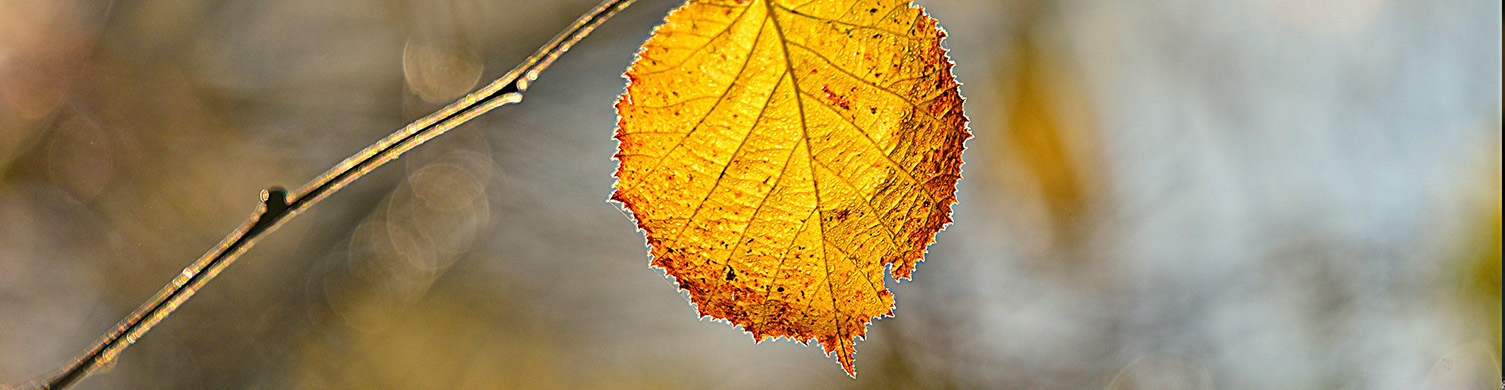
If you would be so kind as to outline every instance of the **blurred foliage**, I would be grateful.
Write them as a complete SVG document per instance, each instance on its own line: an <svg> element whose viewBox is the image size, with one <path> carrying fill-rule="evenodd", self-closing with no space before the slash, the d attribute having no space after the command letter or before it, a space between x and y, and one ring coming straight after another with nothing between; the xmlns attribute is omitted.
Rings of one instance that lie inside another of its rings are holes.
<svg viewBox="0 0 1505 390"><path fill-rule="evenodd" d="M319 388L1181 388L1410 389L1500 382L1500 2L1481 0L994 1L926 0L927 10L944 23L973 132L953 224L941 233L911 283L894 284L898 317L875 322L859 358L876 364L854 382L807 346L780 340L755 345L723 323L702 320L649 264L640 232L610 203L613 103L634 50L675 1L641 1L577 46L539 79L524 103L488 114L367 177L277 231L82 389ZM40 377L62 365L250 214L263 187L300 184L369 143L508 68L595 1L378 0L0 0L0 382L11 384Z"/></svg>
<svg viewBox="0 0 1505 390"><path fill-rule="evenodd" d="M1502 318L1502 268L1502 199L1500 146L1497 142L1491 151L1486 147L1483 158L1482 168L1476 169L1478 180L1467 184L1471 187L1463 203L1467 213L1461 234L1464 239L1458 249L1458 272L1455 280L1458 297L1451 299L1461 305L1458 309L1464 316L1463 322L1475 326L1469 333L1488 346L1485 352L1492 352L1496 363L1500 362Z"/></svg>
<svg viewBox="0 0 1505 390"><path fill-rule="evenodd" d="M1083 240L1093 226L1094 215L1104 210L1093 210L1103 204L1102 152L1096 138L1099 133L1092 123L1093 112L1079 83L1080 71L1057 46L1037 43L1039 32L1026 29L1016 34L1000 85L1008 89L1000 93L1008 101L1003 125L1009 136L1001 138L997 153L1004 164L997 171L1003 175L1008 203L1017 208L1013 215L1037 220L1026 223L1044 227L1038 242L1049 243L1065 261L1080 260L1065 251L1083 246ZM1040 17L1040 6L1022 14L1025 18Z"/></svg>

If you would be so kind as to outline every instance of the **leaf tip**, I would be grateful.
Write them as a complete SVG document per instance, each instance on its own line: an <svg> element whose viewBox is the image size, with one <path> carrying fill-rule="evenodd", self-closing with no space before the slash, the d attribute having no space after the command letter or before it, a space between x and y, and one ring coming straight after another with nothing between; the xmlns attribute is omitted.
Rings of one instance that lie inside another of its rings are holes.
<svg viewBox="0 0 1505 390"><path fill-rule="evenodd" d="M833 337L818 337L816 339L826 352L828 356L834 355L843 370L854 380L857 376L855 366L855 337L850 337L838 335Z"/></svg>
<svg viewBox="0 0 1505 390"><path fill-rule="evenodd" d="M854 358L855 350L849 341L848 343L843 343L838 349L838 359L843 369L852 379L856 379L857 377Z"/></svg>

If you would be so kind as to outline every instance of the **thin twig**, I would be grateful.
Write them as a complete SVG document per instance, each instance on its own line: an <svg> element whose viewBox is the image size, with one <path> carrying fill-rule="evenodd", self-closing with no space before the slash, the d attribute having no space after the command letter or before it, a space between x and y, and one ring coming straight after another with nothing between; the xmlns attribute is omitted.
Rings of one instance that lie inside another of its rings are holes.
<svg viewBox="0 0 1505 390"><path fill-rule="evenodd" d="M96 368L111 365L118 354L177 308L200 288L254 244L259 237L346 185L407 151L496 107L521 101L522 95L539 74L564 52L603 22L636 0L606 0L585 14L511 71L479 90L438 111L408 125L343 161L292 194L277 186L262 192L262 203L250 219L222 240L220 244L187 267L165 287L122 321L90 351L38 389L64 389L86 377Z"/></svg>

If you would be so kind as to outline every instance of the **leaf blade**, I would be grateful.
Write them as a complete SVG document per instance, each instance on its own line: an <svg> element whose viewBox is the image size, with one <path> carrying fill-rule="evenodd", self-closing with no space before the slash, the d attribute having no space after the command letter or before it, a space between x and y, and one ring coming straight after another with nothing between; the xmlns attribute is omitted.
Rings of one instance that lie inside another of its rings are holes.
<svg viewBox="0 0 1505 390"><path fill-rule="evenodd" d="M810 1L797 7L766 0L692 1L672 12L644 45L626 75L630 84L618 103L619 178L613 198L627 206L647 236L655 267L664 269L686 291L702 316L724 319L748 331L758 340L785 337L798 341L816 340L854 377L854 339L864 336L870 320L893 315L893 296L884 286L884 268L890 266L895 279L908 279L936 234L950 219L963 141L969 137L958 91L936 22L906 1Z"/></svg>

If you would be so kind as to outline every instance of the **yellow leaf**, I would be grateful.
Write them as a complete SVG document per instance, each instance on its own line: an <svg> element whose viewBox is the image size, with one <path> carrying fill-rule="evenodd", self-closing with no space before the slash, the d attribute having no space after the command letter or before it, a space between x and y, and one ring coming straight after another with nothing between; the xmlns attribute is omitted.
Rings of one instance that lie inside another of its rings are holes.
<svg viewBox="0 0 1505 390"><path fill-rule="evenodd" d="M885 288L884 267L891 266L895 279L908 279L938 230L949 222L967 132L960 97L936 22L906 0L721 0L693 0L670 13L642 48L626 75L630 84L618 103L619 178L613 198L625 204L646 234L655 266L664 269L689 296L701 315L725 320L750 332L756 340L783 337L802 342L817 341L854 377L853 344L873 319L893 314L893 295Z"/></svg>

